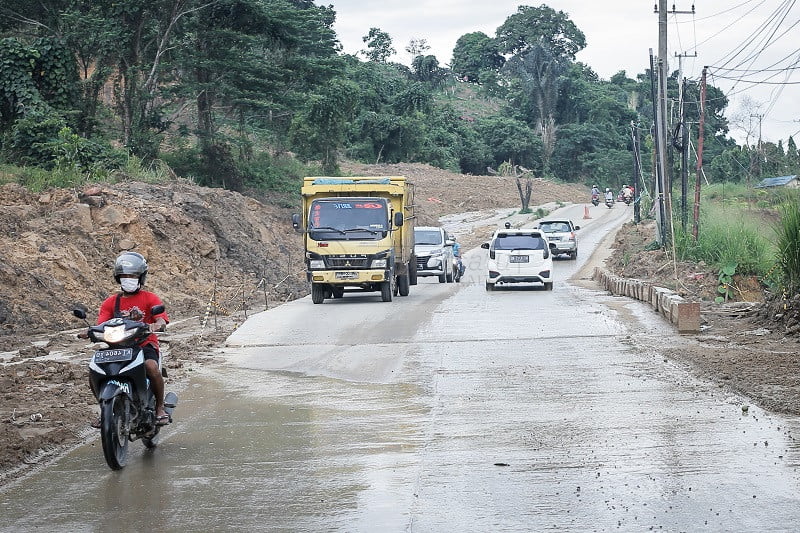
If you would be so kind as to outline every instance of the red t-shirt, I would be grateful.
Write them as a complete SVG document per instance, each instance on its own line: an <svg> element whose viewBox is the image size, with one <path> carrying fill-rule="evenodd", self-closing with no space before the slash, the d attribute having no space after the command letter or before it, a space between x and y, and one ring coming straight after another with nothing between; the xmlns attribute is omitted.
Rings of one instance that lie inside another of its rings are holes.
<svg viewBox="0 0 800 533"><path fill-rule="evenodd" d="M159 297L154 293L142 290L140 290L131 295L123 293L120 299L119 310L122 317L130 317L131 311L138 311L142 316L141 321L150 324L154 323L159 316L169 323L169 319L166 312L153 316L150 313L151 308L158 305L163 305ZM118 295L114 294L107 298L101 305L97 320L98 325L114 317L116 301ZM153 333L144 340L141 345L152 344L158 349L159 345L157 336Z"/></svg>

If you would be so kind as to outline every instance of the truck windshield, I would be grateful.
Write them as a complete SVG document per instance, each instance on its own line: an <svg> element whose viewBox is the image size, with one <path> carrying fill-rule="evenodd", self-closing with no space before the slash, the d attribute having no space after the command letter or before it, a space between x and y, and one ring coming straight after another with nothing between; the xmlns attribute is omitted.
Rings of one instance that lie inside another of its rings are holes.
<svg viewBox="0 0 800 533"><path fill-rule="evenodd" d="M309 216L309 229L310 237L315 240L379 240L386 237L388 229L388 212L386 200L379 198L332 198L334 199L316 200L312 203Z"/></svg>

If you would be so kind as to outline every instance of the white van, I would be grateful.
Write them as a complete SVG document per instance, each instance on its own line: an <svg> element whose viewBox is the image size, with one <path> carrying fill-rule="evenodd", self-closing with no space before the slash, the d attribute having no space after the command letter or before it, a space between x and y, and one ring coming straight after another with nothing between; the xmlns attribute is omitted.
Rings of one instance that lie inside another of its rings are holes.
<svg viewBox="0 0 800 533"><path fill-rule="evenodd" d="M491 241L484 243L481 247L489 250L488 271L486 281L486 290L491 291L499 284L526 283L543 283L546 290L553 290L553 279L552 274L553 268L552 253L545 233L538 229L523 229L499 229L493 235Z"/></svg>

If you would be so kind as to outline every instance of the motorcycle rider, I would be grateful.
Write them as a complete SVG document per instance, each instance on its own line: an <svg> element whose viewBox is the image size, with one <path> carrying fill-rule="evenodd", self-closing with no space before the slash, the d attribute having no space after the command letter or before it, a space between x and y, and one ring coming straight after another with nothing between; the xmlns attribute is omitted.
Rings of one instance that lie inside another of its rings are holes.
<svg viewBox="0 0 800 533"><path fill-rule="evenodd" d="M101 304L97 320L97 325L115 317L123 317L148 323L152 333L141 344L144 354L146 371L156 399L156 425L166 425L171 421L164 405L164 382L159 365L159 348L158 339L154 332L164 331L169 319L165 311L153 317L149 312L154 306L163 305L161 299L154 293L143 290L148 270L147 260L137 252L126 251L117 257L114 267L114 280L120 284L121 292L111 295ZM99 427L98 420L95 424Z"/></svg>
<svg viewBox="0 0 800 533"><path fill-rule="evenodd" d="M613 193L610 188L606 188L605 191L605 198L606 202L612 202L613 204L614 198L614 197Z"/></svg>
<svg viewBox="0 0 800 533"><path fill-rule="evenodd" d="M456 259L459 273L459 277L464 275L465 267L463 263L460 250L461 250L461 244L457 240L457 238L453 235L449 236L453 242L453 255Z"/></svg>
<svg viewBox="0 0 800 533"><path fill-rule="evenodd" d="M623 199L626 203L629 203L633 196L633 192L632 187L631 187L626 184L622 187L621 195Z"/></svg>
<svg viewBox="0 0 800 533"><path fill-rule="evenodd" d="M599 199L600 195L600 190L597 184L592 185L591 194L592 199Z"/></svg>

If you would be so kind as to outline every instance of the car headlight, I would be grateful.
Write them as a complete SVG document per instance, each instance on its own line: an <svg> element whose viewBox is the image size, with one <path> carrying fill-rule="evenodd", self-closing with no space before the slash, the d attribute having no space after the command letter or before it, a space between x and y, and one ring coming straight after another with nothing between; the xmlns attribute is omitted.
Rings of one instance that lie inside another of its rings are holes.
<svg viewBox="0 0 800 533"><path fill-rule="evenodd" d="M313 259L309 261L309 268L312 269L324 269L325 267L324 260L320 259Z"/></svg>
<svg viewBox="0 0 800 533"><path fill-rule="evenodd" d="M440 256L443 254L444 250L441 248L437 249L435 249L430 251L430 254L433 256Z"/></svg>
<svg viewBox="0 0 800 533"><path fill-rule="evenodd" d="M373 259L372 262L372 267L375 268L386 268L387 264L387 259L385 258L381 258L383 259Z"/></svg>

